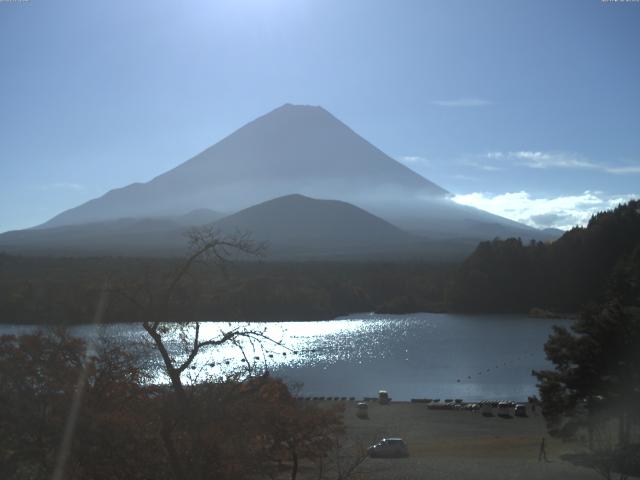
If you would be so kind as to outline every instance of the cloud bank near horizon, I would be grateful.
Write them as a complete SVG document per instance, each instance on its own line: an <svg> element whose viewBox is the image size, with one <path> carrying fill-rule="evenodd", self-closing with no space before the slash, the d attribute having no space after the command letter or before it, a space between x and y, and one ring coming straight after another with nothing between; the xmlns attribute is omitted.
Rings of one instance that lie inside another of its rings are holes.
<svg viewBox="0 0 640 480"><path fill-rule="evenodd" d="M567 230L575 226L583 226L587 224L592 215L600 211L607 210L640 196L635 194L608 196L601 192L586 191L579 195L570 195L545 198L535 198L529 193L524 191L495 194L476 192L454 196L453 200L457 203L474 207L523 223L536 228L556 228Z"/></svg>

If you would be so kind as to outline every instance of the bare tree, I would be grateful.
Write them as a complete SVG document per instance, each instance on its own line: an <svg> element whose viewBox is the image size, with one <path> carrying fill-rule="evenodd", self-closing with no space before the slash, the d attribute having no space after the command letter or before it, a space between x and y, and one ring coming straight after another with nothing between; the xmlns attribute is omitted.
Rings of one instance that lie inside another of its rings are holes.
<svg viewBox="0 0 640 480"><path fill-rule="evenodd" d="M243 257L261 257L265 250L265 244L254 242L248 232L240 232L230 235L224 234L209 225L188 230L188 253L163 280L159 285L155 285L149 276L134 286L130 285L113 288L115 292L125 297L139 308L142 318L142 326L153 342L162 359L164 369L177 395L184 396L184 386L181 375L192 365L198 354L210 348L236 341L242 337L260 339L264 337L263 332L253 331L244 327L236 327L221 331L217 338L202 338L200 321L190 310L198 301L197 296L201 287L192 272L197 265L206 265L215 267L226 273L229 265L235 259ZM183 355L178 358L171 354L168 342L176 339L180 340ZM188 288L184 288L188 281Z"/></svg>
<svg viewBox="0 0 640 480"><path fill-rule="evenodd" d="M154 285L149 277L135 286L121 287L114 289L137 306L142 316L142 325L162 360L162 368L169 380L173 397L168 407L172 414L163 415L161 434L169 463L176 479L190 479L215 478L215 472L206 471L203 432L184 378L185 374L194 364L198 356L207 351L229 343L240 345L242 339L252 342L266 340L264 331L252 329L249 324L242 326L227 324L228 328L221 328L216 336L203 337L200 319L191 313L189 307L196 304L200 288L193 270L199 265L212 266L226 273L228 265L236 259L262 256L265 250L264 244L254 242L249 233L223 234L210 225L189 230L188 235L189 252L159 284ZM185 439L188 444L188 455L184 454ZM174 348L177 342L178 351Z"/></svg>

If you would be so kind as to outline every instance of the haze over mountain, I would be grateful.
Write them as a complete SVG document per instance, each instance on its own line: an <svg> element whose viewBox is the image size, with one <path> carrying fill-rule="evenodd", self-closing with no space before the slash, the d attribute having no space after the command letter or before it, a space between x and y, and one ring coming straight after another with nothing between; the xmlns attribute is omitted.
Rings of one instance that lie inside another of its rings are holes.
<svg viewBox="0 0 640 480"><path fill-rule="evenodd" d="M171 255L184 253L186 243L185 233L189 228L214 222L223 216L219 213L205 209L201 209L177 216L142 218L124 218L71 225L66 225L44 229L30 229L6 232L0 235L0 250L12 253L67 255Z"/></svg>
<svg viewBox="0 0 640 480"><path fill-rule="evenodd" d="M477 240L514 236L542 240L556 237L557 233L541 231L452 201L447 191L384 154L322 108L287 104L251 122L193 158L146 183L137 183L115 190L60 214L39 227L0 235L0 247L13 251L41 249L46 252L144 254L156 252L170 253L185 245L184 227L211 223L229 215L217 224L226 231L233 227L253 232L256 239L269 241L275 250L292 254L353 252L355 246L364 251L400 250L413 251L406 246L429 243L439 252L446 241L457 242L466 254Z"/></svg>
<svg viewBox="0 0 640 480"><path fill-rule="evenodd" d="M185 252L188 229L207 223L223 234L249 233L255 241L265 243L269 258L316 258L349 256L362 258L372 255L395 255L409 251L419 255L427 242L420 237L412 235L349 203L333 200L316 200L296 193L261 203L214 222L200 222L214 214L210 211L196 211L177 217L109 220L101 222L8 232L0 236L0 247L11 253L34 253L60 255L99 255L152 256L179 255Z"/></svg>
<svg viewBox="0 0 640 480"><path fill-rule="evenodd" d="M198 208L209 208L230 213L273 198L294 193L298 193L318 198L331 198L364 203L375 198L396 198L407 195L433 197L444 197L446 191L384 154L322 108L287 104L249 123L211 147L175 168L146 183L137 183L111 191L101 197L64 212L43 225L48 227L127 217L142 217L180 214Z"/></svg>

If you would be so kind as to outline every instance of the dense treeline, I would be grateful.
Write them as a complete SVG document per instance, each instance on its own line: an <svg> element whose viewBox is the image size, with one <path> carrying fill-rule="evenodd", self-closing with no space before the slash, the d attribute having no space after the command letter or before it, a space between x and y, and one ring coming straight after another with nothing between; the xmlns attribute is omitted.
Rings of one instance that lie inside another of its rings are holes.
<svg viewBox="0 0 640 480"><path fill-rule="evenodd" d="M447 301L451 310L482 312L526 312L536 308L558 312L575 312L588 303L601 302L612 288L614 282L619 283L617 291L624 292L623 285L638 273L634 268L640 255L640 201L635 200L611 210L594 215L586 227L573 229L551 244L535 242L525 245L518 239L496 240L479 244L476 250L458 269L448 290Z"/></svg>
<svg viewBox="0 0 640 480"><path fill-rule="evenodd" d="M284 263L255 262L237 262L224 272L201 265L195 266L190 274L191 280L181 287L180 298L173 305L175 317L203 320L299 320L324 319L355 312L376 311L401 313L415 311L439 311L443 309L444 289L452 269L452 265L419 263L310 262ZM24 257L0 255L0 323L86 323L92 320L100 292L106 281L115 292L110 296L105 322L123 322L140 321L139 312L127 297L145 291L157 291L181 260L162 259L110 258L70 258Z"/></svg>
<svg viewBox="0 0 640 480"><path fill-rule="evenodd" d="M411 262L263 262L253 261L237 262L226 273L199 265L190 272L191 281L181 286L180 297L172 306L175 317L203 320L306 320L332 318L353 312L372 311L387 313L404 313L420 311L513 312L524 313L536 309L558 312L575 312L588 303L602 301L613 282L619 282L615 290L622 293L635 274L633 267L640 256L640 201L632 201L613 210L595 215L585 228L575 228L553 243L530 242L524 245L520 239L495 240L480 243L472 255L461 264ZM105 281L114 291L135 296L145 291L156 293L183 259L112 257L79 258L25 257L0 255L0 323L83 323L90 322ZM140 321L139 311L125 295L111 295L105 319L106 323Z"/></svg>
<svg viewBox="0 0 640 480"><path fill-rule="evenodd" d="M579 316L569 328L556 326L545 345L545 353L554 368L536 372L542 405L542 412L547 422L550 434L566 438L574 437L578 431L587 435L589 451L568 456L569 460L596 471L605 478L629 478L640 474L640 415L637 408L640 400L640 245L632 243L637 236L638 210L637 201L609 213L594 217L590 226L594 238L587 240L593 248L600 241L602 246L621 249L617 259L614 250L608 250L595 258L592 265L583 268L582 273L605 272L599 288L594 279L587 279L581 284L596 289L590 302L582 307ZM607 267L612 264L610 272Z"/></svg>

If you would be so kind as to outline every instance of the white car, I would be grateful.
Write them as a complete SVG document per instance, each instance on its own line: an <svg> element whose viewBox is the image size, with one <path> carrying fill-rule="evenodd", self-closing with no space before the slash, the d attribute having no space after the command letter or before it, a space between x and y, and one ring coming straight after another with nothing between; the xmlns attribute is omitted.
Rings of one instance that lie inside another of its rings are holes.
<svg viewBox="0 0 640 480"><path fill-rule="evenodd" d="M396 438L384 438L379 442L373 445L368 448L368 454L371 458L384 457L392 458L393 457L409 457L409 452L406 443L400 438L394 437Z"/></svg>

